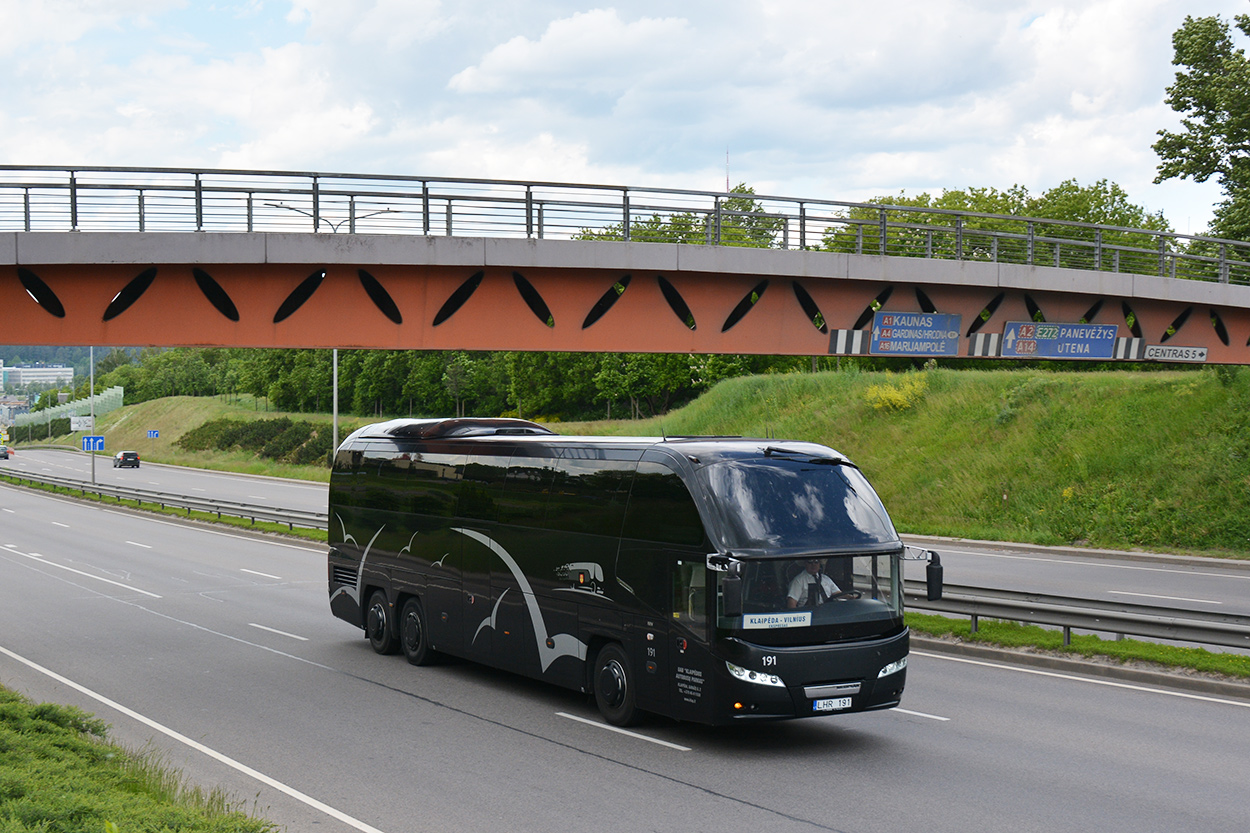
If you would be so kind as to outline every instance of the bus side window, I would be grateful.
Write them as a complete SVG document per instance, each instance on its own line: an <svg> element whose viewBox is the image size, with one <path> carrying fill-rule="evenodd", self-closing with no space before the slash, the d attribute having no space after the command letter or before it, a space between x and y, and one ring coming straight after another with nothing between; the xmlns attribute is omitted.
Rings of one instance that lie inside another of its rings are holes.
<svg viewBox="0 0 1250 833"><path fill-rule="evenodd" d="M624 524L623 537L695 547L704 543L704 529L692 496L677 474L661 464L643 461L639 463L631 491Z"/></svg>
<svg viewBox="0 0 1250 833"><path fill-rule="evenodd" d="M702 626L706 621L706 581L707 567L700 561L678 561L674 575L673 618L689 625Z"/></svg>
<svg viewBox="0 0 1250 833"><path fill-rule="evenodd" d="M617 564L617 574L645 604L666 616L672 614L685 621L689 621L690 603L697 602L693 574L674 578L675 560L686 557L688 565L700 560L705 537L704 529L692 496L677 474L662 464L644 461L638 464L630 493L621 535L621 549Z"/></svg>
<svg viewBox="0 0 1250 833"><path fill-rule="evenodd" d="M492 522L497 520L498 510L497 501L502 491L507 473L509 456L490 457L486 456L476 456L464 466L456 514L460 517Z"/></svg>

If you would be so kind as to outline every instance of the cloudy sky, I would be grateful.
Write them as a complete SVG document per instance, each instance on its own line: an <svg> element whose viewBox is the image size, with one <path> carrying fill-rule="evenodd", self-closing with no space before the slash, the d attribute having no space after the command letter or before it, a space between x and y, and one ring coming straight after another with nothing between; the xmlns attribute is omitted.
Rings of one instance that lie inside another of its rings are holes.
<svg viewBox="0 0 1250 833"><path fill-rule="evenodd" d="M1201 233L1219 196L1217 184L1175 181L1155 186L1155 131L1179 124L1162 99L1173 77L1171 36L1186 16L1250 14L1250 0L741 0L633 0L615 5L561 0L0 0L0 164L215 167L545 180L715 190L744 181L759 193L838 200L966 187L1023 185L1037 193L1072 177L1085 184L1105 178L1120 184L1134 202L1165 215L1177 231Z"/></svg>

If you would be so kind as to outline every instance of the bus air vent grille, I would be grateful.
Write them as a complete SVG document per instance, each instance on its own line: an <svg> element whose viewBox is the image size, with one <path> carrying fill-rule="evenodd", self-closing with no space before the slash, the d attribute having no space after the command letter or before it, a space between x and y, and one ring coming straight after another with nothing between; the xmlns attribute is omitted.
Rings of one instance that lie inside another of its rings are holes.
<svg viewBox="0 0 1250 833"><path fill-rule="evenodd" d="M358 580L356 571L349 567L343 566L333 566L332 571L333 579L337 584L344 585L355 588Z"/></svg>

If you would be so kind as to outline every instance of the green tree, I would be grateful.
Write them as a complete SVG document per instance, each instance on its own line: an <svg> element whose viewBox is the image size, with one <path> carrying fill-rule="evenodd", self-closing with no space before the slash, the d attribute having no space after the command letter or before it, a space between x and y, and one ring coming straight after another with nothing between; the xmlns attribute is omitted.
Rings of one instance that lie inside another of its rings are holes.
<svg viewBox="0 0 1250 833"><path fill-rule="evenodd" d="M1157 236L1151 232L1170 230L1161 212L1156 214L1131 203L1121 187L1104 179L1086 186L1069 179L1035 197L1021 184L1002 191L995 188L948 189L935 197L925 192L911 197L904 193L872 199L873 207L852 207L829 228L822 246L831 251L870 254L885 252L892 256L936 257L1067 266L1153 272L1158 267L1119 261L1116 249L1138 249L1157 266ZM1145 233L1088 228L1071 223L1108 225L1149 230ZM912 210L890 210L891 205ZM886 234L882 244L882 221Z"/></svg>
<svg viewBox="0 0 1250 833"><path fill-rule="evenodd" d="M729 192L730 196L718 200L718 209L699 212L656 213L646 218L630 219L629 239L638 242L661 242L705 245L717 243L721 245L763 248L775 246L784 227L784 218L769 214L761 203L752 198L755 190L741 182ZM586 240L624 240L624 223L616 223L597 230L583 229L576 238Z"/></svg>
<svg viewBox="0 0 1250 833"><path fill-rule="evenodd" d="M1155 182L1178 177L1202 182L1217 176L1226 199L1217 207L1210 231L1211 235L1238 240L1250 240L1250 62L1242 49L1235 46L1230 25L1218 16L1196 18L1187 16L1182 27L1173 34L1174 65L1182 67L1167 90L1167 104L1183 115L1181 132L1160 131L1153 148L1161 160ZM1250 36L1250 14L1234 15L1235 26L1245 35Z"/></svg>

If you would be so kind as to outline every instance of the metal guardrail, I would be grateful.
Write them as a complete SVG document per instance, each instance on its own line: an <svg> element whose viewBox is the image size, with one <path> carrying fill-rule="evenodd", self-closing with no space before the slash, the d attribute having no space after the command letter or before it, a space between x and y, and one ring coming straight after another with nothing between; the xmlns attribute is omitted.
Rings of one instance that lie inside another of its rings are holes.
<svg viewBox="0 0 1250 833"><path fill-rule="evenodd" d="M567 183L333 173L158 168L16 166L0 164L0 231L348 232L352 233L567 239L605 233L627 241L671 240L648 221L687 218L685 242L793 249L823 249L864 254L1018 263L1250 284L1250 243L1154 230L985 213L751 194Z"/></svg>
<svg viewBox="0 0 1250 833"><path fill-rule="evenodd" d="M23 481L59 487L76 491L83 495L92 494L102 497L112 497L119 501L126 500L166 507L215 514L218 518L226 516L250 519L253 524L258 521L288 524L288 528L326 529L328 525L328 514L285 508L265 508L239 502L174 494L125 486L115 486L47 475L4 470L0 470L0 479L15 481L20 485Z"/></svg>
<svg viewBox="0 0 1250 833"><path fill-rule="evenodd" d="M982 617L1062 627L1064 645L1069 645L1072 628L1084 630L1245 649L1250 648L1250 616L1165 608L1156 606L953 585L946 584L942 600L927 601L923 581L905 581L906 604L912 609L970 616L973 633L977 630L978 619Z"/></svg>

